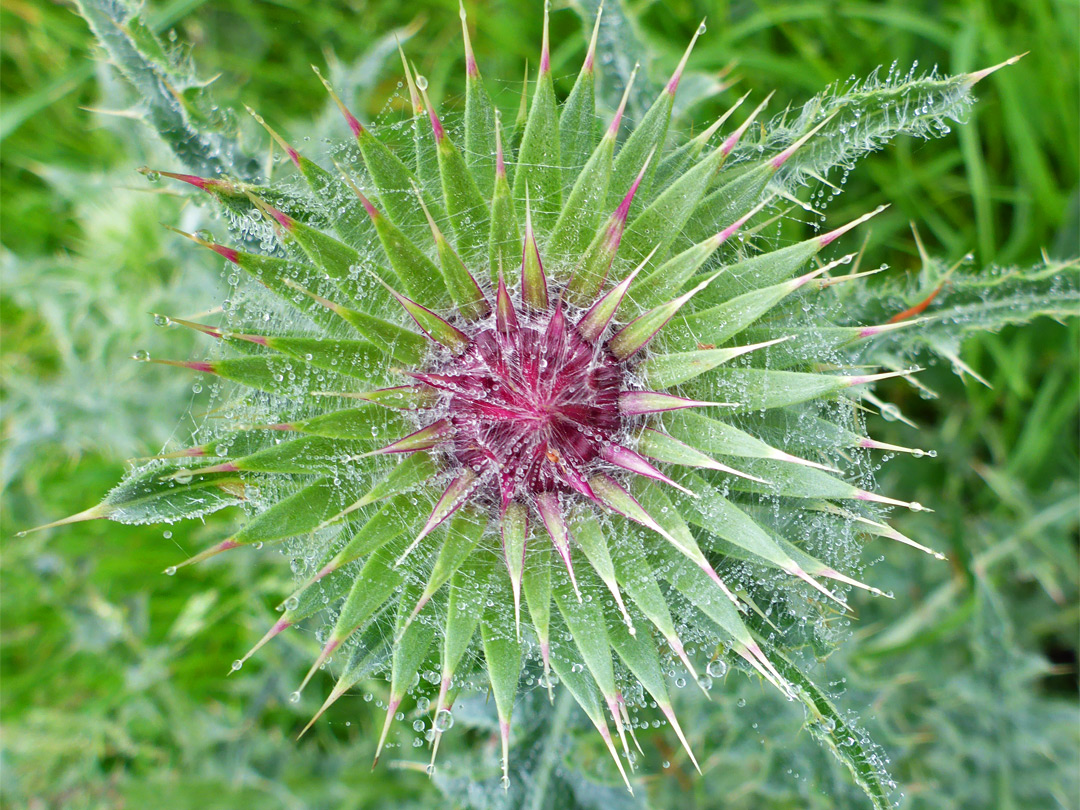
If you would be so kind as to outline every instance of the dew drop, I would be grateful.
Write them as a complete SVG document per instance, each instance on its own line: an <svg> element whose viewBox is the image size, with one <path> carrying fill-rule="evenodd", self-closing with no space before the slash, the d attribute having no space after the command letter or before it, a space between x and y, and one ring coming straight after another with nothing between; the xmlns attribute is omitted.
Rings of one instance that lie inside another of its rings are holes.
<svg viewBox="0 0 1080 810"><path fill-rule="evenodd" d="M707 29L706 22L702 21L697 30L697 34L700 36L706 33Z"/></svg>
<svg viewBox="0 0 1080 810"><path fill-rule="evenodd" d="M415 79L416 84L419 90L424 91L428 90L428 81L426 76L421 75L417 75Z"/></svg>
<svg viewBox="0 0 1080 810"><path fill-rule="evenodd" d="M171 566L165 569L165 574L168 576L174 576L177 571L177 566Z"/></svg>
<svg viewBox="0 0 1080 810"><path fill-rule="evenodd" d="M437 732L444 732L453 727L454 719L450 710L443 708L437 713L433 724Z"/></svg>
<svg viewBox="0 0 1080 810"><path fill-rule="evenodd" d="M165 530L163 533L163 538L166 539L171 539L173 535L172 531L170 530Z"/></svg>
<svg viewBox="0 0 1080 810"><path fill-rule="evenodd" d="M147 362L151 359L150 354L147 350L141 349L134 352L131 359L141 362Z"/></svg>
<svg viewBox="0 0 1080 810"><path fill-rule="evenodd" d="M284 605L286 610L289 611L296 610L299 605L299 601L298 597L294 596L290 596L287 600L286 598Z"/></svg>
<svg viewBox="0 0 1080 810"><path fill-rule="evenodd" d="M243 661L241 659L237 659L232 662L231 667L232 671L237 671L241 669L243 665Z"/></svg>
<svg viewBox="0 0 1080 810"><path fill-rule="evenodd" d="M302 694L298 691L293 691L289 696L289 702L294 704L299 702Z"/></svg>
<svg viewBox="0 0 1080 810"><path fill-rule="evenodd" d="M707 664L707 674L713 678L722 678L726 673L728 669L727 663L721 659L717 659Z"/></svg>
<svg viewBox="0 0 1080 810"><path fill-rule="evenodd" d="M170 326L172 322L171 319L163 315L158 314L154 316L154 321L155 325L159 326L164 327Z"/></svg>
<svg viewBox="0 0 1080 810"><path fill-rule="evenodd" d="M160 173L156 171L146 171L145 176L148 182L153 183L159 182L160 178Z"/></svg>

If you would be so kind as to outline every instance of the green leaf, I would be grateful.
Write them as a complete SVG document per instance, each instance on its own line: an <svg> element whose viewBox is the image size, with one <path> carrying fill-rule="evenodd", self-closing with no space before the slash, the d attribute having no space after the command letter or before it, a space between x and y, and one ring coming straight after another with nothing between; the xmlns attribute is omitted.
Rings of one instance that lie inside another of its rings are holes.
<svg viewBox="0 0 1080 810"><path fill-rule="evenodd" d="M779 408L829 396L845 389L893 376L904 376L910 372L893 372L882 375L836 375L785 371L754 368L728 368L716 370L705 379L700 380L690 389L692 394L704 398L715 398L730 402L737 403L736 411L746 412Z"/></svg>
<svg viewBox="0 0 1080 810"><path fill-rule="evenodd" d="M458 254L467 265L479 269L488 254L487 240L490 233L490 214L486 201L460 152L446 133L427 96L426 91L422 91L432 124L444 199L456 239L455 246Z"/></svg>
<svg viewBox="0 0 1080 810"><path fill-rule="evenodd" d="M550 650L551 584L551 545L546 542L535 542L526 547L522 584L531 621L536 632L546 676L551 665Z"/></svg>
<svg viewBox="0 0 1080 810"><path fill-rule="evenodd" d="M371 448L371 441L345 441L317 436L306 436L274 445L247 456L236 458L209 469L216 471L238 471L283 474L317 473L347 475L355 469L355 458ZM175 475L190 475L188 470Z"/></svg>
<svg viewBox="0 0 1080 810"><path fill-rule="evenodd" d="M455 574L472 554L486 529L487 522L482 514L471 508L467 507L457 511L448 526L445 539L439 552L413 615Z"/></svg>
<svg viewBox="0 0 1080 810"><path fill-rule="evenodd" d="M520 263L521 241L514 206L513 198L507 179L502 148L502 136L501 123L496 120L497 160L491 208L491 218L489 238L489 273L493 283L497 282L500 273L507 278Z"/></svg>
<svg viewBox="0 0 1080 810"><path fill-rule="evenodd" d="M205 515L244 500L244 482L234 474L201 475L192 471L190 480L176 479L171 476L187 469L176 465L153 462L130 473L110 491L99 505L73 516L39 528L44 528L92 519L105 518L121 523L136 524L155 522L170 522Z"/></svg>
<svg viewBox="0 0 1080 810"><path fill-rule="evenodd" d="M880 778L881 770L879 757L867 748L859 731L850 726L824 693L787 658L781 652L773 652L772 659L779 673L790 683L796 687L795 692L810 712L806 727L819 742L825 745L836 758L846 766L855 781L871 801L876 810L887 810L895 806Z"/></svg>
<svg viewBox="0 0 1080 810"><path fill-rule="evenodd" d="M657 578L646 558L643 543L634 531L619 535L619 542L613 545L613 562L619 584L637 607L659 631L690 673L696 678L696 672L676 631L667 600L659 587Z"/></svg>
<svg viewBox="0 0 1080 810"><path fill-rule="evenodd" d="M394 566L394 561L403 546L404 542L393 542L374 551L355 578L338 615L328 643L338 646L375 616L391 596L403 584L407 572Z"/></svg>
<svg viewBox="0 0 1080 810"><path fill-rule="evenodd" d="M251 180L258 171L258 161L242 151L229 132L215 131L203 113L203 108L210 106L204 82L180 66L175 56L171 55L141 18L137 7L123 0L79 0L77 9L108 54L109 60L134 87L147 121L184 164L192 170L209 177L229 174ZM193 101L183 93L191 88L200 88Z"/></svg>
<svg viewBox="0 0 1080 810"><path fill-rule="evenodd" d="M660 245L656 255L658 261L667 257L670 248L705 194L707 189L727 154L722 146L715 149L705 158L696 164L664 190L635 218L631 220L623 237L620 253L624 265L635 265L655 246ZM622 274L616 270L616 277L621 278Z"/></svg>
<svg viewBox="0 0 1080 810"><path fill-rule="evenodd" d="M243 545L281 540L317 530L324 520L340 511L354 498L363 484L327 477L319 479L275 503L254 517L232 536L231 541L236 545Z"/></svg>
<svg viewBox="0 0 1080 810"><path fill-rule="evenodd" d="M570 93L559 112L559 130L560 154L563 176L563 187L570 187L574 183L593 150L596 140L595 83L595 64L597 40L599 35L601 14L598 12L585 59Z"/></svg>
<svg viewBox="0 0 1080 810"><path fill-rule="evenodd" d="M722 455L779 460L791 463L819 466L772 447L756 437L725 422L687 411L665 413L662 418L668 432L674 437L697 449Z"/></svg>
<svg viewBox="0 0 1080 810"><path fill-rule="evenodd" d="M638 367L651 387L661 390L672 388L700 376L737 357L787 339L781 338L776 341L769 341L765 343L725 348L701 349L685 352L652 355Z"/></svg>
<svg viewBox="0 0 1080 810"><path fill-rule="evenodd" d="M521 657L520 644L512 627L512 617L510 583L504 571L498 566L494 566L489 583L490 595L480 627L489 680L494 697L499 718L504 777L508 773L510 724L521 668Z"/></svg>
<svg viewBox="0 0 1080 810"><path fill-rule="evenodd" d="M466 87L464 147L467 162L483 197L490 197L492 193L495 167L495 129L497 112L484 85L471 45L462 5L462 24L466 61Z"/></svg>
<svg viewBox="0 0 1080 810"><path fill-rule="evenodd" d="M591 508L579 509L570 522L571 532L595 572L600 578L612 595L624 621L629 628L633 626L629 615L625 607L606 538Z"/></svg>
<svg viewBox="0 0 1080 810"><path fill-rule="evenodd" d="M562 174L560 154L558 114L549 61L547 13L546 9L541 61L533 97L517 157L517 164L513 184L513 196L518 206L524 205L526 193L531 197L537 224L542 232L549 233L562 208Z"/></svg>

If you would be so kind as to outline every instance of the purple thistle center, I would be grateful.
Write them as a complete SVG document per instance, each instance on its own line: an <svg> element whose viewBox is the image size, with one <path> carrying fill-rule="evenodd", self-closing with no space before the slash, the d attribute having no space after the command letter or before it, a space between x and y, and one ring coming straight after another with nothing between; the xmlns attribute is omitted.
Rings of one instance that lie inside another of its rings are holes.
<svg viewBox="0 0 1080 810"><path fill-rule="evenodd" d="M486 327L471 335L469 348L433 375L421 375L444 392L448 418L455 429L451 453L461 464L485 478L489 488L496 488L504 506L517 496L533 496L546 491L588 491L584 470L600 453L604 443L613 441L621 423L618 401L623 377L621 364L607 348L587 342L567 320L560 305L553 312L524 317L510 328Z"/></svg>

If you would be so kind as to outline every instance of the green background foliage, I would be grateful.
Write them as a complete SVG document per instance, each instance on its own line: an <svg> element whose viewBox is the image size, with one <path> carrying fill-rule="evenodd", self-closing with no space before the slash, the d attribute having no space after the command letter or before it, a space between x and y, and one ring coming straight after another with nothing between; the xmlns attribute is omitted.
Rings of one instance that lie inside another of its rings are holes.
<svg viewBox="0 0 1080 810"><path fill-rule="evenodd" d="M315 647L315 626L283 635L233 678L228 665L254 642L291 581L285 558L267 552L220 559L168 579L162 569L223 535L230 515L166 529L95 522L17 539L16 531L90 506L120 476L125 459L154 453L187 417L192 380L130 362L134 350L195 353L196 343L154 327L150 312L196 313L223 296L221 268L164 231L159 221L196 231L208 214L134 172L142 164L176 168L168 150L138 121L126 86L102 60L85 23L69 4L8 0L0 11L0 34L3 378L2 653L0 787L11 806L85 808L161 806L298 808L431 806L442 799L423 773L390 765L368 771L386 685L375 681L341 702L299 743L293 739L320 702L315 688L297 705L287 700ZM853 636L815 675L882 747L908 806L922 808L1077 807L1077 658L1078 328L1045 320L967 339L960 356L991 388L930 357L923 380L938 396L926 399L902 382L879 391L917 425L874 419L871 434L885 441L937 450L937 457L893 459L878 474L883 490L938 510L897 516L897 528L948 555L946 564L882 540L867 545L868 579L897 598L857 600ZM939 140L902 139L865 160L827 211L837 224L887 201L893 206L874 222L864 258L869 267L887 261L885 315L914 303L922 263L909 223L917 222L927 251L949 265L970 253L968 272L1078 253L1078 5L1072 1L626 2L618 33L602 46L645 55L648 80L659 85L703 16L710 28L693 55L684 120L705 122L747 90L777 93L776 110L885 63L963 73L1030 50L1024 60L980 84L968 124ZM229 128L229 109L246 102L291 136L346 133L335 118L311 126L325 106L309 63L328 66L346 80L354 107L375 119L408 103L387 33L399 28L435 99L451 105L464 86L459 23L453 0L330 3L174 0L147 4L146 22L214 81L207 121ZM804 728L802 713L736 673L714 687L711 705L682 690L680 713L706 775L699 779L665 732L642 735L648 798L588 792L557 759L603 757L576 737L576 718L563 718L554 769L580 806L733 808L858 807L866 801ZM539 4L501 1L468 4L478 59L488 80L519 76L525 59L536 60L541 22ZM439 783L457 803L485 807L499 795L478 783L496 773L497 752L479 706L442 745L460 748ZM552 18L554 72L565 94L583 53L580 17L558 4ZM541 761L552 721L538 706L521 746L535 745ZM509 80L494 83L496 102L512 115L521 85ZM245 144L262 160L265 141L244 123Z"/></svg>

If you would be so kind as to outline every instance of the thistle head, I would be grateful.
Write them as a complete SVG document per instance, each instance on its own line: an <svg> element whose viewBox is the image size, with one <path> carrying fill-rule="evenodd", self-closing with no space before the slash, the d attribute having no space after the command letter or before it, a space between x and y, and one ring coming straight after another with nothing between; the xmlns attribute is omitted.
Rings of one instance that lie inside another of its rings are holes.
<svg viewBox="0 0 1080 810"><path fill-rule="evenodd" d="M736 106L699 137L682 139L668 129L693 42L648 110L627 133L620 109L597 127L595 33L569 98L555 98L546 23L532 97L513 132L505 133L466 35L466 99L461 127L443 119L402 53L417 125L412 147L391 148L326 85L354 143L331 168L310 160L260 118L299 176L289 189L165 173L212 196L242 233L269 248L260 254L192 237L249 275L259 290L246 310L221 326L174 320L226 345L216 357L198 362L157 360L236 383L239 394L190 444L133 471L100 505L71 519L175 520L242 503L249 517L236 531L177 567L240 547L290 542L301 579L279 618L249 654L331 604L334 624L303 684L333 657L340 678L319 714L358 682L382 671L389 681L380 751L402 703L423 697L434 719L432 763L458 692L479 682L490 688L498 715L505 776L514 703L524 673L568 690L593 723L629 787L627 735L636 713L657 709L693 759L671 704L667 674L695 679L721 657L788 694L813 702L805 688L793 689L792 641L757 606L782 601L805 619L846 610L844 589L865 586L843 569L855 556L850 545L807 542L806 526L834 540L865 531L924 549L883 524L874 504L911 506L854 485L839 467L871 449L896 449L863 436L859 412L867 386L890 375L853 367L851 349L905 324L837 326L817 317L812 296L828 285L857 280L863 274L828 275L851 259L823 262L820 253L878 211L777 251L753 235L770 223L771 209L810 178L876 145L897 117L896 100L915 92L944 117L963 109L972 77L926 80L916 89L890 85L757 128L767 100L747 115Z"/></svg>

